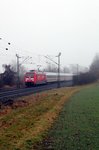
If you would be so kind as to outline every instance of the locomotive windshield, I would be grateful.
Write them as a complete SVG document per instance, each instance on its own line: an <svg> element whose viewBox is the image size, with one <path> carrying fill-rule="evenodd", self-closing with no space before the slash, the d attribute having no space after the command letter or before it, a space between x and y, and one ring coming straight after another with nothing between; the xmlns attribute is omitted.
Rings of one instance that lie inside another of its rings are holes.
<svg viewBox="0 0 99 150"><path fill-rule="evenodd" d="M34 77L34 73L26 73L26 77Z"/></svg>

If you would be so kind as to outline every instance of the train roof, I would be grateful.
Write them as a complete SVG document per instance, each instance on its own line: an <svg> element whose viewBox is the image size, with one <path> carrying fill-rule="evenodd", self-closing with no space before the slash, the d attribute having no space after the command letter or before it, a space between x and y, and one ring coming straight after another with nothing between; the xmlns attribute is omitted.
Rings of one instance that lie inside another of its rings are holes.
<svg viewBox="0 0 99 150"><path fill-rule="evenodd" d="M29 70L31 71L26 72L26 74L32 73L45 74L47 74L45 72L41 71L33 70Z"/></svg>
<svg viewBox="0 0 99 150"><path fill-rule="evenodd" d="M31 71L26 72L26 74L29 73L35 73L33 72L40 74L46 74L47 76L50 75L57 76L58 74L58 72L46 72L34 70L29 70ZM76 74L70 73L60 73L61 76L74 76Z"/></svg>
<svg viewBox="0 0 99 150"><path fill-rule="evenodd" d="M61 76L73 76L75 74L69 73L60 73ZM45 72L46 75L51 75L55 76L59 74L56 72L57 73L53 72Z"/></svg>

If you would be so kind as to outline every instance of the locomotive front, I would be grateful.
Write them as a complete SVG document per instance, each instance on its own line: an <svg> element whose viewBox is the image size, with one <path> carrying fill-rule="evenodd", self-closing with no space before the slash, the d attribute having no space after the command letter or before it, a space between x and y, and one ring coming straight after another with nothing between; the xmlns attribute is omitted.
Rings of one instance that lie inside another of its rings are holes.
<svg viewBox="0 0 99 150"><path fill-rule="evenodd" d="M24 77L24 80L25 84L27 87L32 86L35 84L35 72L27 72Z"/></svg>

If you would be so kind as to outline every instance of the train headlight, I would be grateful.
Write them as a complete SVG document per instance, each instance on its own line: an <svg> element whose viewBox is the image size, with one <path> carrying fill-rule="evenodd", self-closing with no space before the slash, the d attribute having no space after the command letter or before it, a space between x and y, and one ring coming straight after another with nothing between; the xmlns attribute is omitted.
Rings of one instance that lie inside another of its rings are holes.
<svg viewBox="0 0 99 150"><path fill-rule="evenodd" d="M34 81L34 78L31 78L31 81Z"/></svg>

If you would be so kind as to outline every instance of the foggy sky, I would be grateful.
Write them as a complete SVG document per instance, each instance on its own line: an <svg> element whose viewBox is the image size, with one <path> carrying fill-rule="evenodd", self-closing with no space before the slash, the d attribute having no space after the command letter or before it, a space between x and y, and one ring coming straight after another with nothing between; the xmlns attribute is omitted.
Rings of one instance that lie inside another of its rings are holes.
<svg viewBox="0 0 99 150"><path fill-rule="evenodd" d="M89 66L94 58L95 54L99 52L99 0L82 0L84 1L76 0L0 0L0 38L3 38L0 41L0 65L4 63L8 63L16 59L15 55L16 53L24 57L23 59L27 56L32 56L32 62L38 64L43 64L46 60L41 55L50 55L54 57L58 55L59 52L61 52L61 64L63 65L74 64L78 64L82 66ZM11 42L11 45L7 46L7 42ZM9 47L8 51L5 50L5 47ZM55 62L58 59L55 57ZM33 67L33 65L30 66Z"/></svg>

